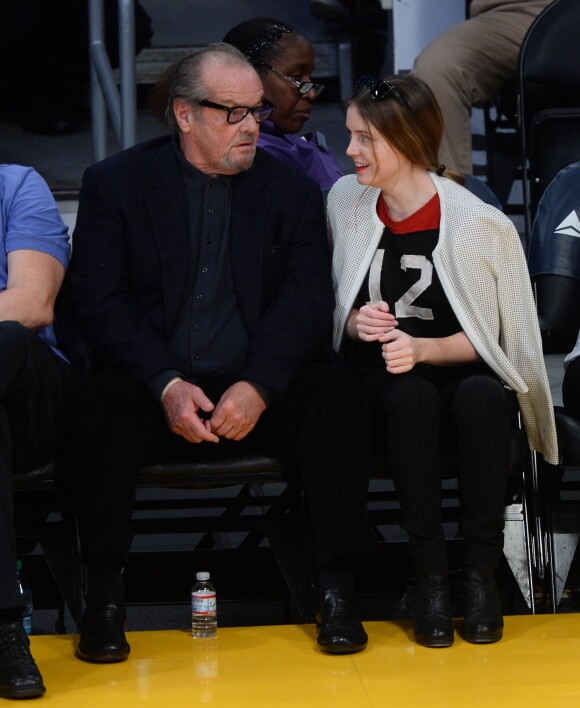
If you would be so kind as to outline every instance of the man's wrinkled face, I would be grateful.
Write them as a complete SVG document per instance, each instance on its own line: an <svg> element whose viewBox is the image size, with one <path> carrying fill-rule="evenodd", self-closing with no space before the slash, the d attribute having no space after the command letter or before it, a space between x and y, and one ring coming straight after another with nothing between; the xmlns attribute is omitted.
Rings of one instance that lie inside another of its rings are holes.
<svg viewBox="0 0 580 708"><path fill-rule="evenodd" d="M240 123L227 123L228 112L224 110L176 101L174 108L180 132L180 143L183 154L190 163L206 174L220 174L233 175L250 168L254 159L259 131L258 123L250 111ZM205 68L203 72L204 83L210 90L209 101L229 107L241 106L256 107L262 103L263 91L261 82L257 74L251 66L224 66L219 63L213 63Z"/></svg>

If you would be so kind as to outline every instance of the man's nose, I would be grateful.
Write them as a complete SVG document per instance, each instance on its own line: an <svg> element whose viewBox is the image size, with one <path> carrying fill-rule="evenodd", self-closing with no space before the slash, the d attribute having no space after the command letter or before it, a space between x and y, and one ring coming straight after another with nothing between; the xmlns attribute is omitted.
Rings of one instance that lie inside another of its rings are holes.
<svg viewBox="0 0 580 708"><path fill-rule="evenodd" d="M239 127L242 132L249 133L254 133L258 132L259 128L259 124L254 115L250 112L249 112L239 124Z"/></svg>

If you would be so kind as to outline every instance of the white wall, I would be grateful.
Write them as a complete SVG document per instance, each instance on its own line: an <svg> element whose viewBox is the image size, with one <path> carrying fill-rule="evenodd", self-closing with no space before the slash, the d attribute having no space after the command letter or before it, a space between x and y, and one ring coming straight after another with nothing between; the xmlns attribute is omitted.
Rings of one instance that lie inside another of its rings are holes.
<svg viewBox="0 0 580 708"><path fill-rule="evenodd" d="M411 70L415 58L423 47L450 26L465 19L465 0L392 0L393 16L394 58L394 72Z"/></svg>

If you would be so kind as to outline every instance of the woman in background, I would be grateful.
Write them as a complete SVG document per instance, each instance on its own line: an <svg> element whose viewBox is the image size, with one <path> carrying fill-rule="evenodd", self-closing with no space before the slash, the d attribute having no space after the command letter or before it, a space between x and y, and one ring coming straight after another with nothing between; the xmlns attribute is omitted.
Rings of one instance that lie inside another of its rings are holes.
<svg viewBox="0 0 580 708"><path fill-rule="evenodd" d="M289 25L273 18L256 18L241 23L230 30L222 40L233 45L245 54L260 76L264 89L264 97L277 107L270 119L261 124L258 145L282 160L293 165L319 182L322 190L326 193L338 178L343 174L321 133L298 136L305 124L310 118L313 103L322 92L325 86L311 81L314 70L314 54L312 45L303 34Z"/></svg>

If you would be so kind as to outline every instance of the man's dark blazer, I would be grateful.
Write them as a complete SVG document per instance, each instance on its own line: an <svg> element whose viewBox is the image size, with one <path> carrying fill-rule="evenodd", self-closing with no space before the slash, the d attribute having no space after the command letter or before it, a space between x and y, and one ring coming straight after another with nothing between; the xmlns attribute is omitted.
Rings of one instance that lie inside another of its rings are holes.
<svg viewBox="0 0 580 708"><path fill-rule="evenodd" d="M127 149L85 170L66 288L73 304L75 320L91 346L97 365L118 368L132 374L146 385L163 372L177 368L168 344L187 294L191 248L184 186L180 166L170 137L163 137ZM230 238L232 273L238 304L250 341L249 357L239 379L249 380L283 394L300 365L319 356L329 343L334 302L321 192L318 184L259 149L251 169L234 177L236 184L232 192Z"/></svg>

